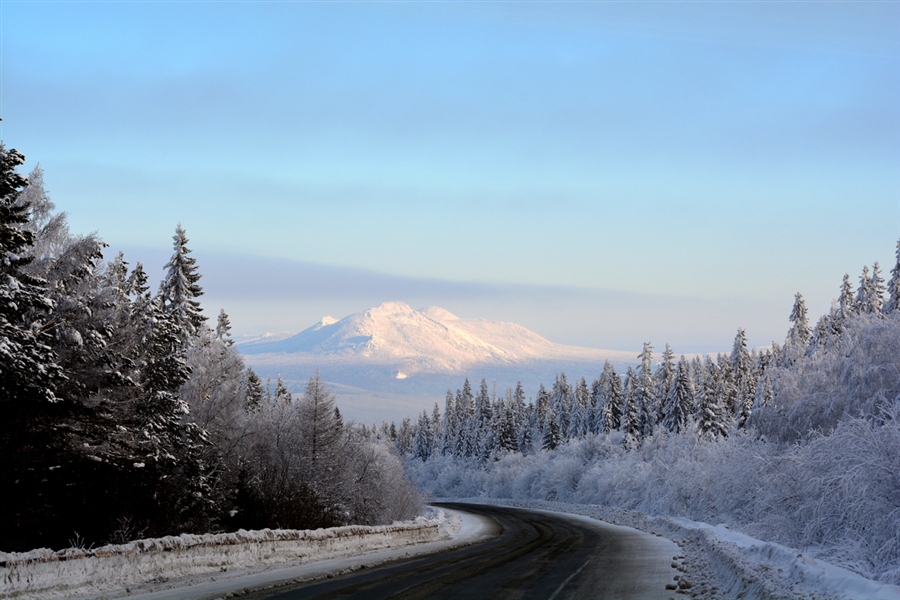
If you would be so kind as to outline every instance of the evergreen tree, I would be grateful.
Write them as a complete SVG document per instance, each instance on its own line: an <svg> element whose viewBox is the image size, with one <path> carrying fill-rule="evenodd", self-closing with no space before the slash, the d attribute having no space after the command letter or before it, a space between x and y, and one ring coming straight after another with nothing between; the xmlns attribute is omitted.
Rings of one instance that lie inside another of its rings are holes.
<svg viewBox="0 0 900 600"><path fill-rule="evenodd" d="M200 303L197 299L203 292L198 282L201 277L196 266L196 259L189 256L191 251L187 246L188 241L185 232L179 224L173 237L174 243L174 251L172 257L165 267L168 271L160 289L160 294L164 312L170 316L178 329L182 338L186 340L195 335L206 319L201 313Z"/></svg>
<svg viewBox="0 0 900 600"><path fill-rule="evenodd" d="M262 382L260 378L252 368L248 367L246 377L246 392L245 396L244 407L247 412L256 412L263 405L264 399L264 390Z"/></svg>
<svg viewBox="0 0 900 600"><path fill-rule="evenodd" d="M455 440L458 439L458 423L456 419L456 407L454 397L452 391L448 389L445 401L444 420L443 420L441 444L441 454L446 455L453 454L455 449Z"/></svg>
<svg viewBox="0 0 900 600"><path fill-rule="evenodd" d="M342 434L342 428L337 421L335 413L335 399L317 370L310 379L303 395L297 404L297 410L300 427L300 440L309 470L309 480L314 483L321 484L330 477L329 473L339 464L340 443Z"/></svg>
<svg viewBox="0 0 900 600"><path fill-rule="evenodd" d="M220 312L218 316L216 330L216 337L230 347L233 343L230 332L231 328L230 321L224 309L220 309Z"/></svg>
<svg viewBox="0 0 900 600"><path fill-rule="evenodd" d="M872 273L869 285L869 299L867 303L866 312L878 315L882 314L884 303L884 296L886 289L884 280L882 276L879 263L876 261L873 265Z"/></svg>
<svg viewBox="0 0 900 600"><path fill-rule="evenodd" d="M559 431L559 435L564 439L571 437L571 423L574 401L572 390L567 380L565 373L561 373L557 375L551 390L551 397L550 404L555 415Z"/></svg>
<svg viewBox="0 0 900 600"><path fill-rule="evenodd" d="M616 372L612 365L607 361L604 367L603 375L601 375L601 381L605 381L605 403L603 407L603 412L602 431L607 432L620 429L624 416L624 407L625 399L623 394L621 377Z"/></svg>
<svg viewBox="0 0 900 600"><path fill-rule="evenodd" d="M856 306L859 313L866 314L870 314L873 310L872 299L872 281L869 275L868 265L864 265L862 273L860 277L860 283L857 291Z"/></svg>
<svg viewBox="0 0 900 600"><path fill-rule="evenodd" d="M641 437L642 418L641 409L637 402L635 390L638 385L638 377L633 368L629 365L626 375L624 387L624 405L621 429L626 435L626 438L634 442L640 441Z"/></svg>
<svg viewBox="0 0 900 600"><path fill-rule="evenodd" d="M442 420L438 404L435 401L432 413L431 421L433 432L432 447L430 453L440 453L442 445L443 431Z"/></svg>
<svg viewBox="0 0 900 600"><path fill-rule="evenodd" d="M548 410L541 437L542 441L542 450L550 451L554 450L558 447L561 440L560 430L555 413L552 408Z"/></svg>
<svg viewBox="0 0 900 600"><path fill-rule="evenodd" d="M434 440L434 433L431 420L428 416L426 411L423 410L418 419L415 430L413 454L415 458L425 461L431 456Z"/></svg>
<svg viewBox="0 0 900 600"><path fill-rule="evenodd" d="M792 323L787 336L784 346L785 359L791 364L800 357L805 355L810 342L812 332L809 324L806 305L802 295L798 292L795 296L795 302L788 320Z"/></svg>
<svg viewBox="0 0 900 600"><path fill-rule="evenodd" d="M681 433L687 428L688 419L691 413L694 400L693 384L691 380L689 366L683 355L682 355L677 365L677 369L664 406L663 426L670 432Z"/></svg>
<svg viewBox="0 0 900 600"><path fill-rule="evenodd" d="M283 382L282 377L278 375L274 396L275 403L279 405L288 405L292 404L293 400L291 392L286 387Z"/></svg>
<svg viewBox="0 0 900 600"><path fill-rule="evenodd" d="M756 384L753 372L753 366L750 353L747 347L745 334L743 329L739 328L734 340L733 349L730 359L731 372L735 396L734 404L738 425L742 426L750 416L756 392Z"/></svg>
<svg viewBox="0 0 900 600"><path fill-rule="evenodd" d="M697 417L699 429L702 434L710 437L727 436L728 424L718 397L718 379L720 375L719 370L710 357L707 356L705 366L706 376L701 387L698 391L698 413Z"/></svg>
<svg viewBox="0 0 900 600"><path fill-rule="evenodd" d="M857 311L856 303L853 295L853 291L849 279L849 274L845 273L843 277L839 299L839 318L842 323L850 319Z"/></svg>
<svg viewBox="0 0 900 600"><path fill-rule="evenodd" d="M572 420L573 435L576 437L583 437L589 432L592 419L591 394L584 377L581 377L575 389L575 393L574 416Z"/></svg>
<svg viewBox="0 0 900 600"><path fill-rule="evenodd" d="M54 388L62 379L62 374L51 346L53 341L48 331L48 319L53 305L47 294L44 281L27 273L26 269L33 259L28 253L34 242L34 233L27 229L29 205L17 202L27 181L14 170L24 162L24 156L16 150L7 150L0 142L0 412L3 416L0 426L0 451L4 457L0 464L0 478L5 489L0 496L0 537L6 545L5 550L30 549L22 546L24 540L34 539L42 520L50 520L50 515L42 514L43 504L53 500L42 496L41 482L50 475L56 456L48 448L58 448L56 427L68 408L55 395Z"/></svg>
<svg viewBox="0 0 900 600"><path fill-rule="evenodd" d="M519 431L525 427L527 422L524 387L523 389L521 381L517 381L517 385L513 394L510 409L513 415L513 419L515 430Z"/></svg>
<svg viewBox="0 0 900 600"><path fill-rule="evenodd" d="M654 376L654 383L653 394L656 399L657 409L656 421L661 420L664 413L664 406L667 400L675 378L675 368L674 353L671 349L667 342L661 360L656 369Z"/></svg>
<svg viewBox="0 0 900 600"><path fill-rule="evenodd" d="M887 291L888 297L884 307L884 313L889 315L900 311L900 240L898 240L896 252L896 262L891 272L891 277L887 286Z"/></svg>
<svg viewBox="0 0 900 600"><path fill-rule="evenodd" d="M636 374L633 391L635 408L640 416L639 436L645 436L650 435L656 423L659 412L659 400L655 393L652 369L652 346L650 342L645 342L642 352L638 357L640 361Z"/></svg>
<svg viewBox="0 0 900 600"><path fill-rule="evenodd" d="M53 390L54 381L59 379L60 371L50 347L51 341L46 331L45 321L52 307L42 280L27 274L24 269L34 260L28 253L34 241L34 234L23 227L28 221L28 205L18 204L17 199L28 180L14 172L24 161L24 156L16 150L8 150L0 143L0 338L3 342L0 346L0 397L15 406L56 400Z"/></svg>

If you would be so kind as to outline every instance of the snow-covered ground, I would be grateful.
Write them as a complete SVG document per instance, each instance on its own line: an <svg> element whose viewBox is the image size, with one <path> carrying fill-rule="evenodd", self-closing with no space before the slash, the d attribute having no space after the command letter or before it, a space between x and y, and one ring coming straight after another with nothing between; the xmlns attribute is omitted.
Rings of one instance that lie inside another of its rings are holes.
<svg viewBox="0 0 900 600"><path fill-rule="evenodd" d="M87 551L74 549L59 552L43 549L24 553L0 554L0 598L116 598L125 596L145 599L216 598L235 591L266 588L363 568L407 555L432 552L476 541L487 534L486 522L476 517L456 512L430 509L429 514L414 521L379 527L346 527L312 531L268 530L211 535L187 535L139 541Z"/></svg>
<svg viewBox="0 0 900 600"><path fill-rule="evenodd" d="M679 567L684 573L683 577L691 586L683 591L695 598L732 598L768 600L896 600L900 599L900 586L880 583L814 558L802 552L779 544L760 541L722 525L715 526L682 518L649 516L637 512L601 506L539 501L506 500L478 497L445 499L451 501L534 508L584 515L609 523L625 525L671 539L682 547L683 555Z"/></svg>
<svg viewBox="0 0 900 600"><path fill-rule="evenodd" d="M247 590L260 590L355 571L407 556L431 553L478 541L490 535L490 522L472 515L444 509L429 509L429 514L412 522L372 528L352 527L302 532L278 530L199 536L183 536L138 541L118 546L108 546L88 552L75 549L59 552L46 550L0 555L0 598L127 598L145 600L212 599ZM532 508L580 515L643 531L674 540L682 549L676 563L689 587L680 591L696 598L733 598L769 600L820 600L829 599L898 600L900 587L870 580L779 544L760 541L721 525L715 526L674 517L656 517L609 507L552 502L502 500L479 497L447 500ZM671 544L660 541L660 553L670 560Z"/></svg>

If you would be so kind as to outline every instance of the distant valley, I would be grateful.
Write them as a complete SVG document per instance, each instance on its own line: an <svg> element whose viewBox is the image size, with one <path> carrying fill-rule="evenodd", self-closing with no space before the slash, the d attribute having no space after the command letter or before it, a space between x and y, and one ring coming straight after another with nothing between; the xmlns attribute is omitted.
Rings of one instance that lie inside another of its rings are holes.
<svg viewBox="0 0 900 600"><path fill-rule="evenodd" d="M556 374L564 371L571 380L585 376L589 382L599 375L604 362L608 360L619 370L635 363L638 352L601 350L556 344L521 326L512 323L460 318L441 308L433 307L415 310L403 302L389 302L339 320L329 317L296 334L268 335L242 341L237 346L247 362L264 378L276 379L280 375L290 389L301 393L307 380L317 368L338 396L338 405L347 417L366 423L411 417L438 402L442 407L447 390L461 388L466 377L475 387L483 377L500 394L505 394L507 387L522 381L527 395L534 396L540 383L551 385Z"/></svg>

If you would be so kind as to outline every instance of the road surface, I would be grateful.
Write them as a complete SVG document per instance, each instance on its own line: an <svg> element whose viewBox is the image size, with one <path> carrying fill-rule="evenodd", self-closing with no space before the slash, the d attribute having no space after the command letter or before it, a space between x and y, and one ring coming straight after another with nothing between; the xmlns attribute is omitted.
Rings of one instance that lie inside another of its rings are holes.
<svg viewBox="0 0 900 600"><path fill-rule="evenodd" d="M514 508L466 504L441 504L448 508L474 513L492 519L498 535L484 542L438 554L408 559L354 572L344 576L266 592L249 594L250 598L287 600L310 599L467 599L488 598L492 600L540 598L545 600L568 599L622 599L649 600L675 598L674 591L665 589L666 583L673 583L677 571L671 567L673 555L680 551L673 542L643 533L571 515Z"/></svg>

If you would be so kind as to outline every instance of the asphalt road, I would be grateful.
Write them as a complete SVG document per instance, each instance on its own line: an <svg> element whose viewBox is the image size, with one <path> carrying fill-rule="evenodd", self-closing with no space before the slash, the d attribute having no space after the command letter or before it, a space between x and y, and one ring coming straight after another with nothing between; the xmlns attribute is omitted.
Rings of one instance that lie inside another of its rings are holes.
<svg viewBox="0 0 900 600"><path fill-rule="evenodd" d="M345 576L310 583L263 597L282 600L313 599L473 599L615 599L651 600L674 597L674 593L664 588L677 572L671 568L672 552L679 550L673 543L638 532L572 516L523 509L467 504L444 504L440 506L482 515L494 521L498 535L484 542L442 553L399 561L355 572Z"/></svg>

